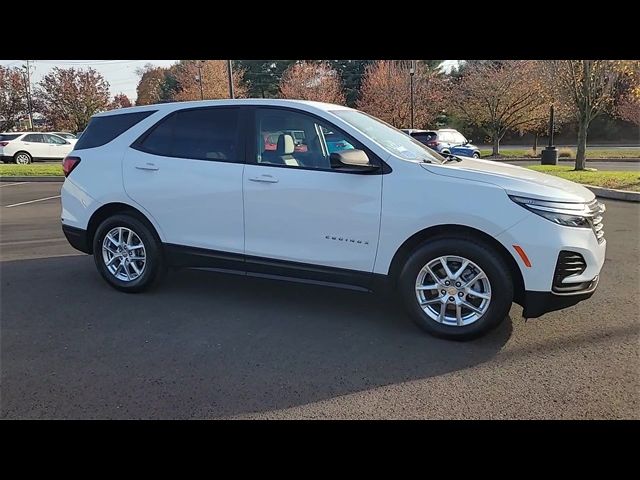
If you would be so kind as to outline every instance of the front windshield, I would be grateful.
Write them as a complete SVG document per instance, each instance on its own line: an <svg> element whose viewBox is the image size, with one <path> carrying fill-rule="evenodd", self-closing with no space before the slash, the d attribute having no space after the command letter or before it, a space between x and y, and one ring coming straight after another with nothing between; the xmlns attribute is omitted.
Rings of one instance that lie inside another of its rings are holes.
<svg viewBox="0 0 640 480"><path fill-rule="evenodd" d="M408 160L438 163L443 163L446 161L444 157L400 130L382 121L364 113L356 110L336 110L329 112L339 117L360 131L364 133L374 141L385 148L397 155Z"/></svg>

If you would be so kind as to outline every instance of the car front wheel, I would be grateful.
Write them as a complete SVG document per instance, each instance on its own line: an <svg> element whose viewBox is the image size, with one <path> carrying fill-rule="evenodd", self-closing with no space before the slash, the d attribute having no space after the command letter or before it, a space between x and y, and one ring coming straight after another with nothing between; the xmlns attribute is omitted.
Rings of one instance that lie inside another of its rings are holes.
<svg viewBox="0 0 640 480"><path fill-rule="evenodd" d="M148 226L136 217L126 214L118 214L107 219L97 228L93 243L94 260L101 275L112 287L125 292L138 292L146 290L156 282L164 271L164 264L160 244Z"/></svg>
<svg viewBox="0 0 640 480"><path fill-rule="evenodd" d="M405 305L415 322L422 328L433 335L450 339L466 340L484 335L504 320L510 310L513 299L513 284L508 266L502 257L489 246L475 239L459 237L440 237L424 244L415 251L406 262L399 279L399 289Z"/></svg>

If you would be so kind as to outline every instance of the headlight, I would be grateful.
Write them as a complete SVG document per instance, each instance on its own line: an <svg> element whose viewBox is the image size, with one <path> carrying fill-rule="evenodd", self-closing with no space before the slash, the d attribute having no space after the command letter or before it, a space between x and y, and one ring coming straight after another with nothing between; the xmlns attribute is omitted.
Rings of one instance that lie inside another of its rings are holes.
<svg viewBox="0 0 640 480"><path fill-rule="evenodd" d="M522 197L510 196L511 200L534 213L560 225L581 228L592 228L592 222L590 221L594 216L595 212L586 203L552 202Z"/></svg>

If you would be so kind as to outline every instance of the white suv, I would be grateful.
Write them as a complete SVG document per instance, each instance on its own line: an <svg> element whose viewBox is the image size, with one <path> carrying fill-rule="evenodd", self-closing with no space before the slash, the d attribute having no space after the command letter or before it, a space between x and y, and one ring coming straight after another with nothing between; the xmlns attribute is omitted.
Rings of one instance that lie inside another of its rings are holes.
<svg viewBox="0 0 640 480"><path fill-rule="evenodd" d="M28 164L35 160L62 160L72 150L75 143L65 139L53 133L33 132L9 132L5 133L0 133L0 159L7 163Z"/></svg>
<svg viewBox="0 0 640 480"><path fill-rule="evenodd" d="M69 242L79 250L93 255L99 272L110 285L125 292L140 292L153 284L169 266L201 268L360 289L391 291L401 298L417 323L430 333L449 338L469 339L487 332L506 317L514 300L524 307L523 316L530 318L574 304L593 295L606 252L601 220L604 207L588 189L571 182L515 166L468 158L446 159L395 128L364 113L342 106L305 101L248 99L160 104L96 114L63 165L66 177L62 190L62 228ZM338 132L354 148L329 152L324 132ZM275 146L266 144L269 132L280 132ZM304 132L296 142L289 132Z"/></svg>

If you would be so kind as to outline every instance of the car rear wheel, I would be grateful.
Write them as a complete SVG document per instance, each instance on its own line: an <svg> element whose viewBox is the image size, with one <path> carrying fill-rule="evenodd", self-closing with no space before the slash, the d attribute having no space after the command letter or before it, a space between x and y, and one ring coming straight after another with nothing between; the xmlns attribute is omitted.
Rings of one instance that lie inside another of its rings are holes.
<svg viewBox="0 0 640 480"><path fill-rule="evenodd" d="M475 338L486 334L504 320L510 309L513 299L513 285L508 264L491 247L474 238L451 236L431 240L417 249L406 262L399 279L399 289L404 303L416 324L429 333L443 338L463 340Z"/></svg>
<svg viewBox="0 0 640 480"><path fill-rule="evenodd" d="M472 156L477 159L481 157L480 156L479 152L474 152Z"/></svg>
<svg viewBox="0 0 640 480"><path fill-rule="evenodd" d="M93 241L94 260L101 275L112 287L125 292L140 292L148 289L161 277L165 270L160 243L147 225L139 219L131 215L125 214L119 214L106 219L97 229Z"/></svg>
<svg viewBox="0 0 640 480"><path fill-rule="evenodd" d="M30 154L26 152L22 151L21 152L17 152L14 156L14 163L19 164L29 164L32 162L32 158Z"/></svg>

